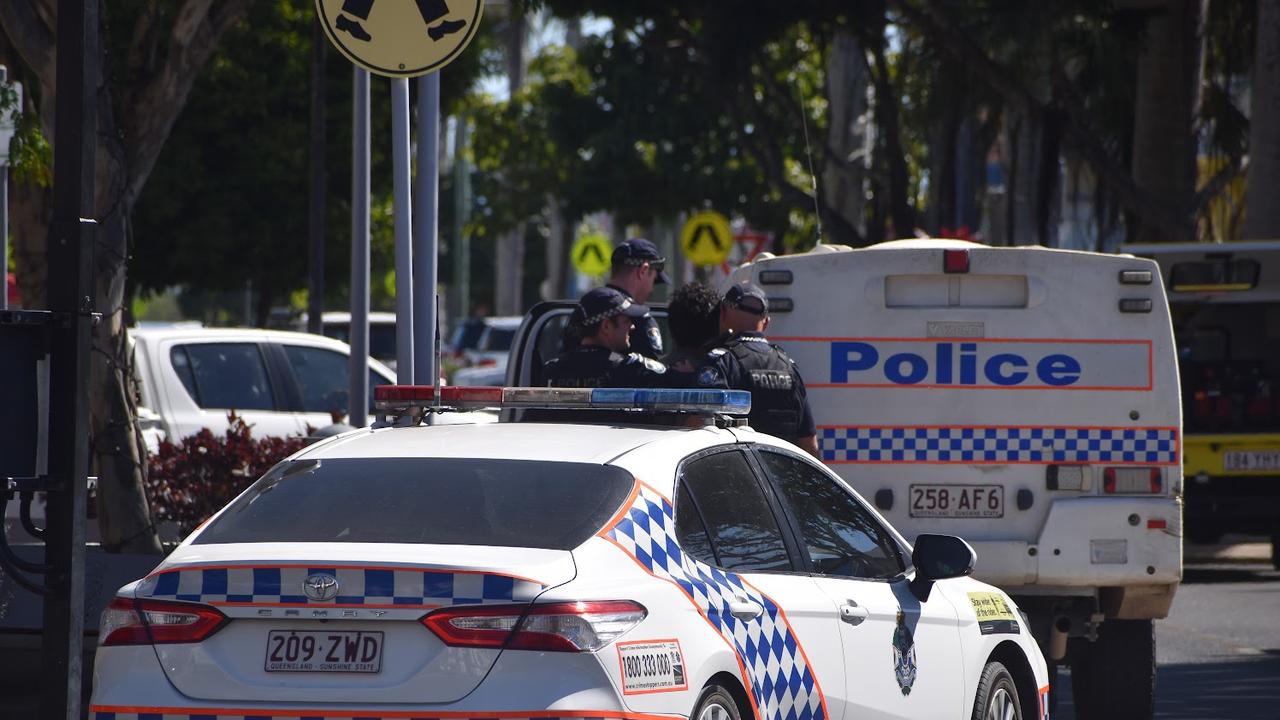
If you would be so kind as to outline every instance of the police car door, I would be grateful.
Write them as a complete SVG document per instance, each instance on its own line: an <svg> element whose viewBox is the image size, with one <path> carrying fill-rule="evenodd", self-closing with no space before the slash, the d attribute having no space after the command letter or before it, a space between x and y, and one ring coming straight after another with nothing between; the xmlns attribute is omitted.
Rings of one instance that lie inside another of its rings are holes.
<svg viewBox="0 0 1280 720"><path fill-rule="evenodd" d="M738 446L710 448L681 462L675 498L676 536L682 551L696 562L698 581L685 589L693 598L709 602L708 618L733 646L761 720L808 718L812 720L842 720L847 714L845 654L842 650L835 609L801 568L799 550L785 524L775 498L765 490L747 453Z"/></svg>
<svg viewBox="0 0 1280 720"><path fill-rule="evenodd" d="M905 573L909 564L904 546L838 479L809 460L779 448L757 445L754 452L782 503L802 546L801 554L819 587L831 599L841 620L839 624L846 665L846 694L851 718L959 717L965 713L964 678L958 615L954 606L938 591L922 602L910 591Z"/></svg>
<svg viewBox="0 0 1280 720"><path fill-rule="evenodd" d="M571 300L556 300L537 303L525 316L511 344L511 353L507 368L506 386L542 386L546 384L542 372L543 364L554 358L561 352L570 317L577 303ZM668 346L670 341L666 337L666 305L649 304L653 316L658 322ZM504 420L510 419L507 415L515 411L504 411Z"/></svg>

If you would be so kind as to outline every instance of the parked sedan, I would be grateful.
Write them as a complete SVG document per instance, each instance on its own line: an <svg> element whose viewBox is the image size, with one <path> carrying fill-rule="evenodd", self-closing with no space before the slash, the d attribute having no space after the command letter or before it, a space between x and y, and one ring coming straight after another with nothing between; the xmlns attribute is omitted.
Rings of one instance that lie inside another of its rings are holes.
<svg viewBox="0 0 1280 720"><path fill-rule="evenodd" d="M131 330L142 398L140 415L151 420L150 442L165 437L175 441L207 427L219 433L227 427L227 412L234 409L259 435L280 436L306 434L308 427L319 428L333 423L331 412L346 414L348 408L350 347L344 343L321 336L293 332L236 328L169 327ZM370 388L395 382L395 374L379 361L370 359L368 380Z"/></svg>
<svg viewBox="0 0 1280 720"><path fill-rule="evenodd" d="M837 720L848 717L1008 720L1042 717L1049 686L1046 665L1017 607L1003 591L971 579L974 551L958 537L922 535L914 549L842 480L799 449L729 421L749 410L749 394L739 391L506 388L444 388L437 404L432 388L382 387L382 400L419 418L424 407L606 408L612 422L536 422L364 429L319 442L274 468L190 537L146 577L122 588L102 617L91 712L97 720L167 717L270 718L598 718L602 720ZM643 410L692 412L706 421L659 427Z"/></svg>

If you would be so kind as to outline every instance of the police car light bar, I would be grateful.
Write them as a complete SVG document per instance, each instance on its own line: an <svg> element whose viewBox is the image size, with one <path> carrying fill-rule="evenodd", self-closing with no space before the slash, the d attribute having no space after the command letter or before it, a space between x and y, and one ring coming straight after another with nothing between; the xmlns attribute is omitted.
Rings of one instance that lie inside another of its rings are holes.
<svg viewBox="0 0 1280 720"><path fill-rule="evenodd" d="M610 388L504 387L440 387L438 403L434 386L386 385L374 387L375 406L378 410L392 413L430 407L453 409L624 409L746 416L751 410L750 392L741 390Z"/></svg>

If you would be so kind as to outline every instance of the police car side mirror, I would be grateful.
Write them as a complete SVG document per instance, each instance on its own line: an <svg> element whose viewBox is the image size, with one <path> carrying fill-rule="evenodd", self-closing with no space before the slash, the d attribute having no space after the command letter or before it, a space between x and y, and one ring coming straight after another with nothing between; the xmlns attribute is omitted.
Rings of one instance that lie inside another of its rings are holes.
<svg viewBox="0 0 1280 720"><path fill-rule="evenodd" d="M922 534L916 538L912 554L912 560L916 574L915 578L911 583L911 590L922 603L927 600L934 581L970 575L973 571L976 563L976 553L968 543L957 536L933 534Z"/></svg>

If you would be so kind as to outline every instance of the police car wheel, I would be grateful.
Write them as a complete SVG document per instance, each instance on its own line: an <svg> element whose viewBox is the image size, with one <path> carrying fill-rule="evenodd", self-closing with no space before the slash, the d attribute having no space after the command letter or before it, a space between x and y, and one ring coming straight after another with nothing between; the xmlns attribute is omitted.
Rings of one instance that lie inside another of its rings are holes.
<svg viewBox="0 0 1280 720"><path fill-rule="evenodd" d="M737 706L729 691L719 685L713 684L707 686L702 692L691 716L692 720L741 720Z"/></svg>
<svg viewBox="0 0 1280 720"><path fill-rule="evenodd" d="M1010 673L1002 663L992 661L985 666L979 684L972 717L975 720L1022 720L1023 717L1016 686Z"/></svg>

